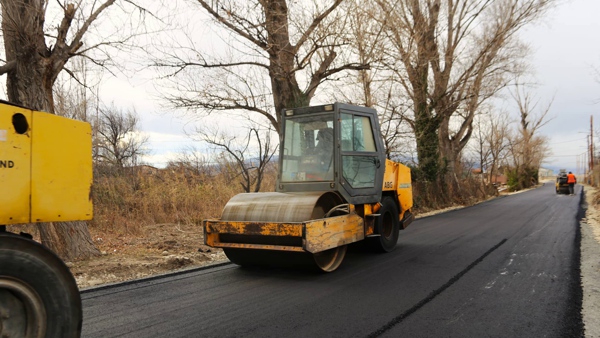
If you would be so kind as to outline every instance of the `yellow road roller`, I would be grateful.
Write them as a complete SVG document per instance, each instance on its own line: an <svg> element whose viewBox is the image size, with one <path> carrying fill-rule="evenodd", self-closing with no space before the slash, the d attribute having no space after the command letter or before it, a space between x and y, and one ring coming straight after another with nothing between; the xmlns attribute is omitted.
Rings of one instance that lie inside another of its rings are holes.
<svg viewBox="0 0 600 338"><path fill-rule="evenodd" d="M87 123L37 111L0 101L0 186L2 190L0 197L0 337L80 337L82 318L81 298L74 278L65 263L53 252L46 247L32 240L29 234L10 232L12 224L82 220L92 219L91 187L92 183L92 155L91 126Z"/></svg>
<svg viewBox="0 0 600 338"><path fill-rule="evenodd" d="M222 249L233 263L243 266L287 266L310 265L326 272L334 271L340 266L349 244L361 241L377 251L390 252L395 248L400 231L408 226L414 218L411 209L413 204L410 169L405 165L386 159L377 113L374 109L339 103L325 105L288 109L282 111L282 131L279 152L279 167L276 192L238 194L230 199L223 209L221 218L203 220L205 245Z"/></svg>

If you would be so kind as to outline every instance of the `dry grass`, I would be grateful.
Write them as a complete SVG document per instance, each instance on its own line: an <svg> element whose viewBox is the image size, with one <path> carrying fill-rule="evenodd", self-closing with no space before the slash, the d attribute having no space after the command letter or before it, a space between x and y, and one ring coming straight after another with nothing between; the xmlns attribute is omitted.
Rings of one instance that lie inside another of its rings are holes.
<svg viewBox="0 0 600 338"><path fill-rule="evenodd" d="M206 172L193 172L185 170L167 169L149 172L141 170L110 175L104 175L96 178L93 191L95 214L94 219L90 224L90 231L109 233L120 235L140 235L143 227L164 224L170 225L185 224L199 225L203 219L219 217L224 206L231 197L243 191L240 185L219 172L212 173ZM275 176L273 172L269 172L265 178L264 187L268 189L274 187Z"/></svg>

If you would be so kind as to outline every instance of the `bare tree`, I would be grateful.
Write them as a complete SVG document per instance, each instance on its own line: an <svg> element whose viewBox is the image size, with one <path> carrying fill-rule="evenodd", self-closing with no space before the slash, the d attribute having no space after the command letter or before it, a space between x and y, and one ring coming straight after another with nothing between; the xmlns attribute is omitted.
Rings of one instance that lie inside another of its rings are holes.
<svg viewBox="0 0 600 338"><path fill-rule="evenodd" d="M510 80L523 71L523 64L526 48L519 44L515 33L525 25L541 16L553 2L552 0L510 0L490 1L466 0L450 1L434 0L426 1L418 0L400 1L376 0L384 12L389 14L383 18L390 41L389 68L398 74L399 82L411 98L413 115L410 120L416 139L419 165L428 180L435 180L441 170L447 170L451 173L460 166L456 161L472 134L474 116L481 104L505 86Z"/></svg>
<svg viewBox="0 0 600 338"><path fill-rule="evenodd" d="M548 121L547 115L553 102L551 102L537 112L539 101L534 101L530 94L517 85L515 90L512 94L519 110L519 129L511 135L509 145L510 149L513 169L511 173L513 189L520 190L531 186L537 183L537 174L543 161L548 155L550 151L547 138L536 134Z"/></svg>
<svg viewBox="0 0 600 338"><path fill-rule="evenodd" d="M401 95L402 90L394 79L395 74L387 69L384 61L387 44L383 30L384 25L377 19L385 15L380 7L374 1L348 0L342 5L347 14L348 26L347 33L349 42L347 48L351 53L355 54L361 64L369 65L369 68L351 72L345 77L343 81L335 84L326 95L338 101L375 108L378 112L381 128L380 132L383 139L387 158L398 157L406 159L414 142L414 136L411 132L404 118L407 107L407 98Z"/></svg>
<svg viewBox="0 0 600 338"><path fill-rule="evenodd" d="M505 162L508 155L510 128L510 123L506 114L499 114L497 115L492 115L490 122L490 132L487 136L486 141L489 152L490 158L487 165L488 171L488 175L490 182L495 183L493 179L499 172L500 165Z"/></svg>
<svg viewBox="0 0 600 338"><path fill-rule="evenodd" d="M489 183L496 183L494 179L498 173L499 166L506 159L509 143L510 125L507 113L498 113L493 111L478 115L474 123L474 135L471 140L474 150L477 155L480 167L486 176Z"/></svg>
<svg viewBox="0 0 600 338"><path fill-rule="evenodd" d="M144 147L148 141L148 137L138 133L139 123L139 118L135 110L131 110L124 112L113 105L100 109L96 128L97 132L96 141L97 146L94 150L94 157L99 164L107 165L118 168L136 164L138 159L146 153Z"/></svg>
<svg viewBox="0 0 600 338"><path fill-rule="evenodd" d="M53 113L55 109L53 87L59 75L66 67L68 61L75 56L84 56L101 65L106 60L98 55L94 58L90 56L92 52L110 44L109 40L96 41L87 46L83 38L89 34L90 30L109 8L115 4L117 0L95 1L90 4L83 1L66 2L0 0L2 15L2 34L5 56L0 65L0 75L6 75L7 93L9 101L35 109ZM92 242L85 222L43 224L39 226L42 242L65 259L83 258L99 253ZM55 22L46 21L49 9L55 11L60 21ZM131 4L130 0L122 0L121 4ZM113 43L123 43L125 40L118 40Z"/></svg>
<svg viewBox="0 0 600 338"><path fill-rule="evenodd" d="M197 132L200 139L222 151L222 157L225 162L221 164L233 171L232 179L239 179L241 185L245 192L256 192L260 191L264 174L277 150L278 146L272 147L271 140L272 129L261 131L256 125L249 128L247 136L240 140L238 136L232 135L212 129L198 129ZM257 155L248 159L249 154Z"/></svg>
<svg viewBox="0 0 600 338"><path fill-rule="evenodd" d="M482 174L487 171L489 161L491 156L491 152L486 141L491 133L490 126L486 122L483 116L488 116L483 114L475 118L474 123L474 131L473 136L471 139L471 143L473 146L474 151L478 158L478 163L481 170Z"/></svg>
<svg viewBox="0 0 600 338"><path fill-rule="evenodd" d="M90 63L85 57L73 57L69 63L70 65L69 72L64 72L59 75L53 87L53 91L55 114L91 123L95 128L94 121L97 120L97 115L99 103L99 94L101 78L96 76L98 74L90 67ZM93 135L97 134L93 131Z"/></svg>
<svg viewBox="0 0 600 338"><path fill-rule="evenodd" d="M347 43L344 33L347 16L338 9L343 0L324 1L304 2L281 0L263 0L241 1L229 0L213 1L195 0L202 10L210 16L219 26L230 34L227 41L229 55L209 55L193 46L179 46L165 48L155 65L165 72L166 79L171 80L171 94L165 94L166 98L174 107L207 113L228 111L243 112L266 119L275 131L280 132L280 113L282 109L309 105L318 88L324 81L332 80L334 75L346 70L359 70L369 67L361 62L349 60L342 48ZM189 49L189 56L180 51L184 48Z"/></svg>
<svg viewBox="0 0 600 338"><path fill-rule="evenodd" d="M181 170L187 173L191 173L197 175L206 174L210 174L211 171L210 166L209 156L200 152L197 148L193 146L189 146L178 154L177 158L168 162L166 168L176 169Z"/></svg>

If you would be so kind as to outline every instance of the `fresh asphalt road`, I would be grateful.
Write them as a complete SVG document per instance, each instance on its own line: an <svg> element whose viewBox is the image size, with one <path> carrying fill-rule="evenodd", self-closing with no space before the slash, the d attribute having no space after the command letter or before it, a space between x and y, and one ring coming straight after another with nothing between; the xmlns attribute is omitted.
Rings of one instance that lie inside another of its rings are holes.
<svg viewBox="0 0 600 338"><path fill-rule="evenodd" d="M228 264L161 278L83 292L83 337L546 337L582 337L578 215L582 187L577 187L576 196L556 195L552 183L537 189L493 200L475 206L417 220L401 234L396 250L387 254L372 254L353 247L338 271L326 274L280 269L247 269Z"/></svg>

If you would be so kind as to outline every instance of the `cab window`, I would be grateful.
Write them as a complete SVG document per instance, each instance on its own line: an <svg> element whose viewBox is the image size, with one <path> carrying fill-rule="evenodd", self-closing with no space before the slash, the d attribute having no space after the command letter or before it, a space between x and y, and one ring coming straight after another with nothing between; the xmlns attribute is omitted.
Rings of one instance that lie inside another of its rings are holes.
<svg viewBox="0 0 600 338"><path fill-rule="evenodd" d="M329 113L314 116L296 117L286 119L285 126L285 138L283 142L282 181L286 182L301 181L329 181L333 180L334 160L334 145L333 114Z"/></svg>
<svg viewBox="0 0 600 338"><path fill-rule="evenodd" d="M342 173L345 180L354 188L373 188L375 184L375 179L377 168L378 156L373 135L371 124L369 117L344 113L341 113L341 129Z"/></svg>
<svg viewBox="0 0 600 338"><path fill-rule="evenodd" d="M369 118L365 116L358 116L345 113L341 113L341 133L342 151L376 152L375 143Z"/></svg>

